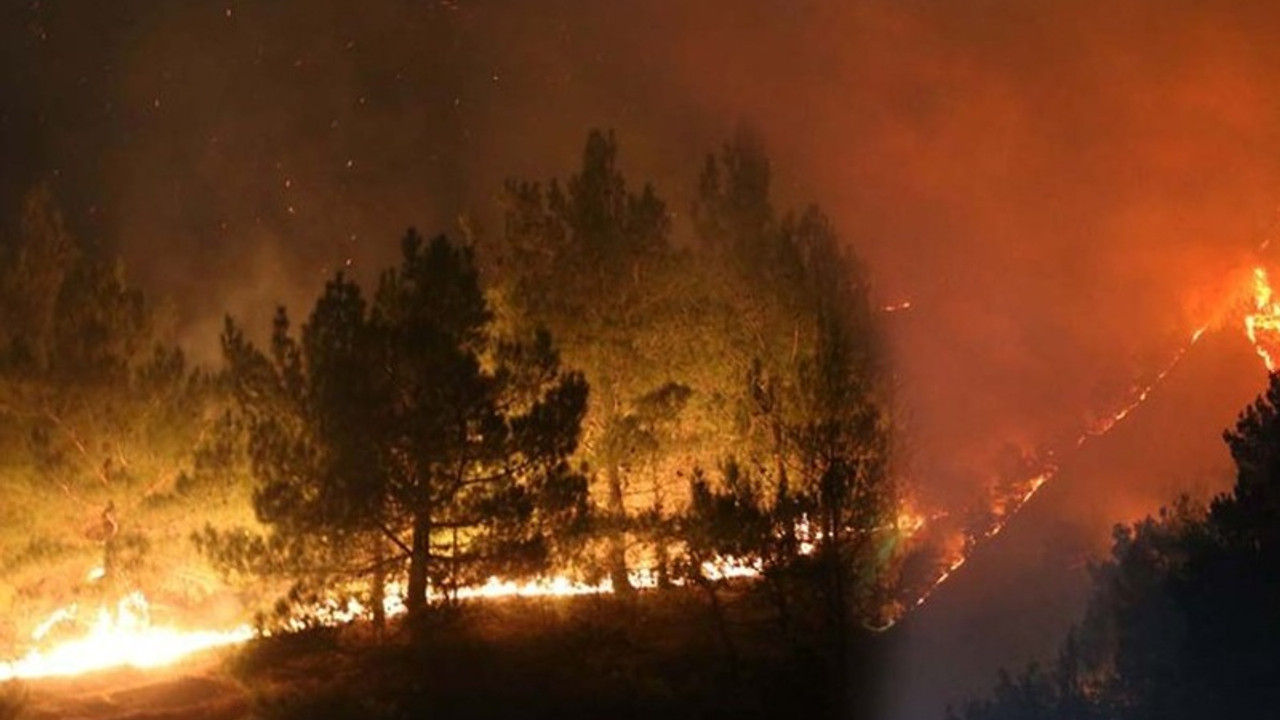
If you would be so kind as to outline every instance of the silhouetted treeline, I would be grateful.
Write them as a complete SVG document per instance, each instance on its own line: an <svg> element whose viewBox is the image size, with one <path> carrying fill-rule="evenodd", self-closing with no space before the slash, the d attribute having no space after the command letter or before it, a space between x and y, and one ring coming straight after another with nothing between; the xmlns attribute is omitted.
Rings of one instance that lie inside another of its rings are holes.
<svg viewBox="0 0 1280 720"><path fill-rule="evenodd" d="M1272 373L1267 391L1241 414L1234 429L1224 435L1238 470L1234 489L1203 508L1184 498L1156 518L1117 528L1111 558L1094 569L1094 593L1084 621L1068 637L1056 662L1046 667L1033 665L1015 676L1003 672L991 698L971 701L957 717L967 720L1190 719L1280 716L1280 503L1280 376Z"/></svg>

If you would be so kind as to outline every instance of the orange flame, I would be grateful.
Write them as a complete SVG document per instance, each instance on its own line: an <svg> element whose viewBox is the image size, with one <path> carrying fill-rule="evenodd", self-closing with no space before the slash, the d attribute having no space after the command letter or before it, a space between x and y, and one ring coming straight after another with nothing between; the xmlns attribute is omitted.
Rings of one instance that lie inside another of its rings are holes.
<svg viewBox="0 0 1280 720"><path fill-rule="evenodd" d="M0 681L74 675L121 666L148 668L168 665L200 651L243 643L255 635L248 624L222 631L180 629L153 625L147 599L137 590L119 601L114 608L99 608L79 637L49 645L45 642L55 628L77 628L84 623L80 607L74 604L58 609L37 625L30 638L40 646L20 658L9 661L0 660ZM520 582L491 576L483 585L457 588L456 599L473 600L518 597L566 597L614 592L609 579L597 584L584 583L560 575ZM356 599L334 597L301 611L287 626L298 630L314 622L332 626L370 617L370 609ZM760 561L750 558L718 557L702 564L703 575L714 581L758 577L761 571ZM392 617L405 613L404 589L399 582L388 583L384 601L385 615ZM632 586L643 589L658 587L657 574L644 569L629 573ZM443 600L444 592L432 589L431 597ZM91 580L102 576L100 569L88 573Z"/></svg>
<svg viewBox="0 0 1280 720"><path fill-rule="evenodd" d="M190 631L152 625L148 603L142 593L134 592L119 601L113 609L99 608L90 623L88 631L81 637L44 649L37 649L12 662L0 662L0 682L22 677L28 679L79 674L117 666L147 668L165 665L202 650L243 642L253 635L247 625L224 631ZM55 612L37 627L32 640L42 641L54 627L78 622L79 609L75 604Z"/></svg>
<svg viewBox="0 0 1280 720"><path fill-rule="evenodd" d="M967 551L954 554L910 607L920 607L965 564L974 547L981 541L996 537L1045 484L1056 475L1057 467L1047 463L1042 473L1021 484L1012 497L1006 496L993 498L992 505L995 522L972 539ZM1252 270L1252 312L1244 312L1243 321L1245 333L1269 372L1276 372L1276 358L1280 356L1280 305L1270 284L1266 270L1259 265ZM1209 321L1196 328L1185 343L1150 383L1140 389L1119 409L1095 422L1078 437L1075 443L1077 450L1091 439L1105 435L1143 404L1181 362L1185 356L1202 338L1214 321ZM886 629L894 624L894 620L877 629Z"/></svg>
<svg viewBox="0 0 1280 720"><path fill-rule="evenodd" d="M913 536L923 528L927 520L924 515L908 509L903 509L898 513L894 523L894 529L904 537L908 538Z"/></svg>
<svg viewBox="0 0 1280 720"><path fill-rule="evenodd" d="M1275 359L1280 348L1280 304L1275 301L1273 292L1266 270L1260 266L1253 269L1253 312L1245 315L1244 320L1245 332L1269 372L1275 372L1276 368Z"/></svg>

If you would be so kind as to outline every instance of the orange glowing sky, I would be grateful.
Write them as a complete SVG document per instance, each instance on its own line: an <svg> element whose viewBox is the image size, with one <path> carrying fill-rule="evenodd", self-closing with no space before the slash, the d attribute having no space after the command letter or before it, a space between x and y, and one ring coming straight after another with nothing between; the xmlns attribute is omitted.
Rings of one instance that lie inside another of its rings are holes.
<svg viewBox="0 0 1280 720"><path fill-rule="evenodd" d="M448 229L461 211L496 229L494 197L504 176L542 178L570 171L588 127L615 127L629 176L653 180L670 201L680 233L700 159L744 120L758 129L772 152L780 206L817 200L869 262L883 302L911 301L911 309L886 315L903 418L904 467L929 502L957 509L983 497L1002 452L1062 447L1126 402L1172 359L1195 328L1215 318L1252 271L1258 245L1275 230L1280 189L1280 6L1264 1L1092 0L1077 2L874 0L867 2L602 3L562 0L526 7L500 2L262 2L113 4L82 0L11 7L15 22L0 22L0 157L0 199L7 209L33 180L52 179L77 229L120 251L152 289L175 298L179 334L198 356L212 357L223 312L260 327L279 301L298 306L331 270L351 260L357 272L384 264L405 225ZM1076 549L1105 545L1109 523L1151 510L1180 490L1223 488L1228 464L1217 435L1263 379L1235 329L1234 341L1211 333L1166 397L1064 472L1026 546Z"/></svg>

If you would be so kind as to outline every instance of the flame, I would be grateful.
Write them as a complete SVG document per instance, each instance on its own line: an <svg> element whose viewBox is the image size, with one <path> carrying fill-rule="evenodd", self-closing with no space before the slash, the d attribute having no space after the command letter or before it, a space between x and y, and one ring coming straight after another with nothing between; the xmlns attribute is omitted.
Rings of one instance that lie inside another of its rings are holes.
<svg viewBox="0 0 1280 720"><path fill-rule="evenodd" d="M1280 304L1275 301L1273 292L1266 270L1260 266L1253 269L1253 312L1244 315L1244 328L1247 336L1269 372L1275 372L1276 368L1275 358L1280 348Z"/></svg>
<svg viewBox="0 0 1280 720"><path fill-rule="evenodd" d="M966 563L973 551L981 542L998 536L1041 488L1054 478L1058 469L1056 464L1046 463L1042 472L1019 485L1011 495L998 496L992 499L992 515L997 519L987 529L969 537L966 551L955 553L943 565L935 578L909 607L916 608L921 606ZM1252 269L1251 296L1252 311L1242 314L1245 334L1269 372L1276 372L1276 358L1280 356L1280 305L1270 284L1267 269L1257 266ZM1091 440L1105 435L1148 400L1151 395L1180 364L1185 356L1202 338L1215 321L1211 320L1197 327L1153 380L1132 395L1131 399L1114 412L1097 420L1076 439L1074 446L1078 450ZM873 629L882 630L893 626L900 617ZM1259 251L1267 247L1269 241L1262 244Z"/></svg>
<svg viewBox="0 0 1280 720"><path fill-rule="evenodd" d="M913 536L922 529L927 521L926 517L922 514L907 509L903 509L898 514L894 522L894 529L904 537L909 537Z"/></svg>
<svg viewBox="0 0 1280 720"><path fill-rule="evenodd" d="M246 624L229 630L189 630L152 625L150 607L143 593L136 590L119 601L113 608L100 607L79 637L51 644L46 642L55 629L69 630L80 626L82 611L76 603L57 609L37 625L30 638L40 646L14 661L0 661L0 681L75 675L116 667L152 668L167 665L200 651L243 643L254 636L254 630ZM457 588L453 596L460 600L486 600L516 597L566 597L613 593L610 579L593 585L564 576L549 576L521 582L492 576L482 585ZM371 617L370 609L357 599L333 597L301 610L285 627L297 630L316 623L333 626ZM710 581L758 577L763 569L758 559L723 556L703 563L702 571ZM405 588L399 582L390 582L384 594L383 609L387 618L405 614ZM642 568L629 574L630 583L636 588L649 589L658 587L658 574ZM445 600L446 592L435 587L428 592L434 600ZM103 576L97 567L87 575L92 580Z"/></svg>
<svg viewBox="0 0 1280 720"><path fill-rule="evenodd" d="M1047 460L1039 473L1016 485L1011 493L998 495L991 500L991 514L995 519L986 529L965 536L964 549L951 553L949 559L943 563L934 579L898 617L888 619L884 624L871 627L875 631L891 629L908 611L921 607L949 580L964 566L974 551L984 542L997 537L1035 496L1045 486L1056 476L1060 466ZM1095 422L1077 437L1073 447L1078 450L1091 440L1105 435L1148 400L1151 395L1180 364L1188 352L1202 339L1212 323L1206 323L1193 330L1188 339L1148 384L1137 390L1128 401L1115 411ZM1275 317L1268 315L1267 319L1276 323L1273 330L1280 334L1280 308Z"/></svg>
<svg viewBox="0 0 1280 720"><path fill-rule="evenodd" d="M99 608L84 636L57 644L50 648L33 650L20 659L0 664L0 681L72 675L119 666L148 668L166 665L199 651L243 642L252 636L252 630L246 625L223 631L192 631L151 625L149 605L141 592L133 592L119 601L113 609ZM56 611L38 626L32 637L37 641L43 640L54 627L78 621L79 607L72 605Z"/></svg>

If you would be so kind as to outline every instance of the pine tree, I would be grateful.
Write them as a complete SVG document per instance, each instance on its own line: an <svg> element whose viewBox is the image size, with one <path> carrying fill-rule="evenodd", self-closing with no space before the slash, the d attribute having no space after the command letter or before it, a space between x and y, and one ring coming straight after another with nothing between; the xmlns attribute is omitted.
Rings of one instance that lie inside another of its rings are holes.
<svg viewBox="0 0 1280 720"><path fill-rule="evenodd" d="M384 272L372 303L367 305L358 286L340 276L329 283L302 330L301 341L293 339L283 310L277 318L270 355L258 351L230 321L224 337L225 356L249 430L258 516L280 537L309 550L294 557L339 563L344 573L364 576L376 598L390 561L407 560L407 606L418 612L428 603L428 590L447 591L496 573L527 574L545 569L566 532L582 525L585 511L585 481L566 461L576 448L588 388L580 375L561 371L556 350L545 332L520 343L496 337L470 250L438 237L427 244L412 230L403 240L401 266ZM302 575L317 568L294 567L292 573Z"/></svg>
<svg viewBox="0 0 1280 720"><path fill-rule="evenodd" d="M547 326L562 345L568 362L583 370L594 389L584 431L585 456L603 490L604 517L601 523L609 535L607 567L614 589L630 590L626 557L627 539L637 530L628 510L628 496L637 491L632 485L632 469L647 460L637 445L634 426L645 412L645 398L679 384L679 337L671 333L671 316L677 315L680 290L674 277L678 259L669 242L670 222L665 205L650 185L632 193L617 165L617 143L613 135L592 131L586 141L580 169L565 185L507 182L503 260L511 305L524 323Z"/></svg>

